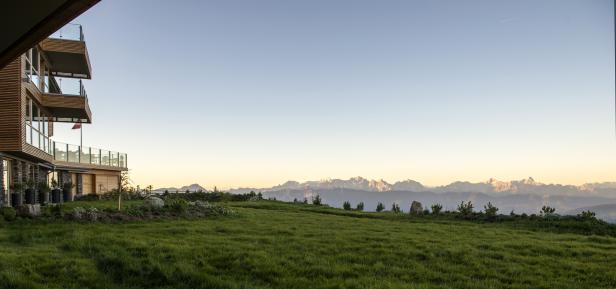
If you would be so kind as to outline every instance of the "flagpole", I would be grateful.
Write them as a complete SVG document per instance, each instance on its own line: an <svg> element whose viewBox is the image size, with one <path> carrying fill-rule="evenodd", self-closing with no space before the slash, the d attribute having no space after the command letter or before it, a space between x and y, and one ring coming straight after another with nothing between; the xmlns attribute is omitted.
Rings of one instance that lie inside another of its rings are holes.
<svg viewBox="0 0 616 289"><path fill-rule="evenodd" d="M83 135L82 131L83 127L81 123L80 124L80 150L83 150Z"/></svg>

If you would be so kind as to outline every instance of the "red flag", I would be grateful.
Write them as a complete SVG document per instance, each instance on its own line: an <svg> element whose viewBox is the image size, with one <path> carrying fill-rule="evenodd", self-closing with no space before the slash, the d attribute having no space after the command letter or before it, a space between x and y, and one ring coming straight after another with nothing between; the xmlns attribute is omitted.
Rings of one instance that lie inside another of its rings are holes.
<svg viewBox="0 0 616 289"><path fill-rule="evenodd" d="M81 123L75 123L73 127L71 128L74 129L80 129L81 127Z"/></svg>

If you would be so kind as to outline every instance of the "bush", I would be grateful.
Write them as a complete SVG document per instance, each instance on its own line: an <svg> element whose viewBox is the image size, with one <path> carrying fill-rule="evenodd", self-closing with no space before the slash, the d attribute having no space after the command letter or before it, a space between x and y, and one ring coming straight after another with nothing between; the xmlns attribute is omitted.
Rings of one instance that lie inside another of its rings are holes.
<svg viewBox="0 0 616 289"><path fill-rule="evenodd" d="M169 210L174 213L180 215L184 215L187 211L188 207L188 203L186 200L182 199L170 199L165 203L164 208Z"/></svg>
<svg viewBox="0 0 616 289"><path fill-rule="evenodd" d="M466 204L463 200L460 205L459 205L457 209L459 213L463 216L469 216L473 213L473 209L474 207L471 201L466 202Z"/></svg>
<svg viewBox="0 0 616 289"><path fill-rule="evenodd" d="M64 214L62 210L62 206L60 204L56 204L49 207L50 212L51 216L55 217L56 218L61 218L65 215Z"/></svg>
<svg viewBox="0 0 616 289"><path fill-rule="evenodd" d="M363 211L364 209L364 204L363 202L359 202L357 205L356 209L359 211Z"/></svg>
<svg viewBox="0 0 616 289"><path fill-rule="evenodd" d="M443 206L440 204L434 204L431 206L432 212L432 214L439 215L442 210Z"/></svg>
<svg viewBox="0 0 616 289"><path fill-rule="evenodd" d="M4 220L9 221L14 221L16 218L17 214L15 209L11 207L5 207L7 208L2 208L0 209L0 213Z"/></svg>
<svg viewBox="0 0 616 289"><path fill-rule="evenodd" d="M544 216L548 216L554 214L556 210L557 209L547 206L543 206L540 212L540 215Z"/></svg>
<svg viewBox="0 0 616 289"><path fill-rule="evenodd" d="M317 194L314 198L313 196L312 203L314 205L322 205L322 200L320 196L320 195Z"/></svg>
<svg viewBox="0 0 616 289"><path fill-rule="evenodd" d="M351 210L351 205L349 201L345 201L343 204L343 209L346 210Z"/></svg>
<svg viewBox="0 0 616 289"><path fill-rule="evenodd" d="M495 217L499 209L491 204L491 202L487 202L489 203L485 206L484 207L485 213L487 217Z"/></svg>
<svg viewBox="0 0 616 289"><path fill-rule="evenodd" d="M97 201L101 199L101 198L99 195L95 194L89 194L85 195L81 195L77 196L74 197L74 201Z"/></svg>
<svg viewBox="0 0 616 289"><path fill-rule="evenodd" d="M584 211L579 214L577 214L577 217L582 219L585 220L596 220L596 214L594 212L590 211Z"/></svg>
<svg viewBox="0 0 616 289"><path fill-rule="evenodd" d="M395 213L400 213L401 211L399 205L397 203L393 203L392 206L392 207L391 211Z"/></svg>
<svg viewBox="0 0 616 289"><path fill-rule="evenodd" d="M382 212L385 208L385 207L380 201L377 205L376 210L378 212Z"/></svg>

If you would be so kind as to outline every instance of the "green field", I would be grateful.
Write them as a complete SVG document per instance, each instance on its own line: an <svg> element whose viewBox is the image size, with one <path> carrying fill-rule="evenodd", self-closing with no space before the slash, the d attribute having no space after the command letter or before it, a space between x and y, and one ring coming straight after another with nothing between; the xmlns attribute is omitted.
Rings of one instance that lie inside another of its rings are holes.
<svg viewBox="0 0 616 289"><path fill-rule="evenodd" d="M0 223L0 288L342 288L616 288L616 237L591 235L536 229L504 223L481 223L465 221L402 217L389 214L351 212L334 209L319 209L309 205L263 202L227 203L238 213L234 216L195 220L156 220L119 223L93 223L66 221L49 222L24 220L11 223ZM97 206L114 207L114 202L96 202Z"/></svg>

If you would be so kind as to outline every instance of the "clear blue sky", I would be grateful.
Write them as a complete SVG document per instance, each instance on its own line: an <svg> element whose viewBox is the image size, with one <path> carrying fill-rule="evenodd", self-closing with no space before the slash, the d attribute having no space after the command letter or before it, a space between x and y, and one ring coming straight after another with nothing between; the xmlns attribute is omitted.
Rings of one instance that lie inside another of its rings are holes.
<svg viewBox="0 0 616 289"><path fill-rule="evenodd" d="M104 0L74 21L83 24L93 69L93 79L86 84L95 123L84 127L84 144L127 152L134 182L142 185L167 186L198 182L208 187L267 186L286 181L361 176L393 181L410 178L432 185L458 180L481 181L493 177L508 180L531 176L540 181L578 184L589 181L616 180L616 143L614 133L614 41L612 0L489 0L411 1L301 0L138 1ZM63 126L56 129L56 140L78 143L79 134Z"/></svg>

